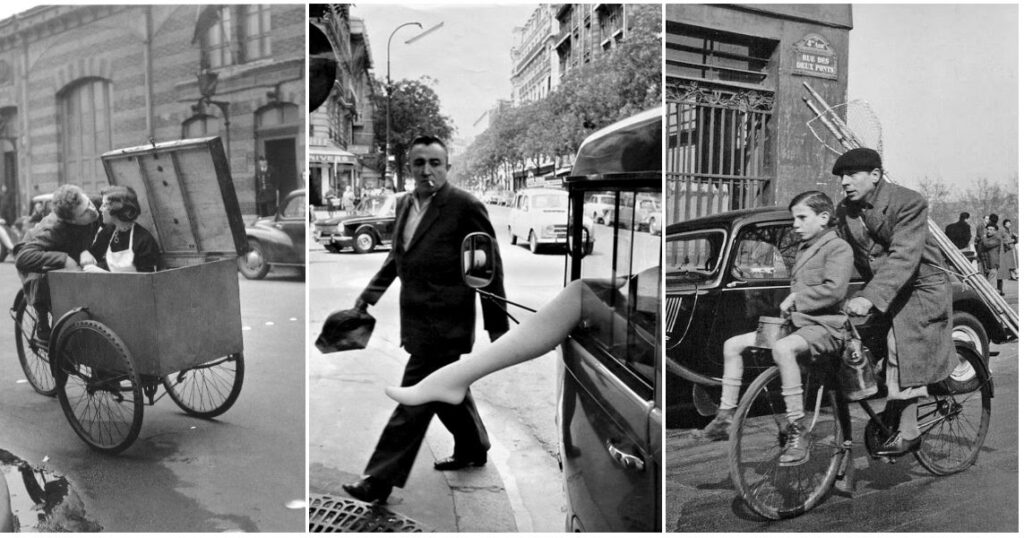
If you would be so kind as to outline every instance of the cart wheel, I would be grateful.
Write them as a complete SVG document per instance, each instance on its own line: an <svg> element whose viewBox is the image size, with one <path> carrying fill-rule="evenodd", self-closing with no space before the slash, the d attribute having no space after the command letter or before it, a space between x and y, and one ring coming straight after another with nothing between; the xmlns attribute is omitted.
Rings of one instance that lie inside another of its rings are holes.
<svg viewBox="0 0 1024 538"><path fill-rule="evenodd" d="M15 321L15 335L16 345L19 361L29 383L37 393L51 397L55 396L57 392L50 366L47 347L34 338L37 316L35 309L28 306L23 292L19 292L17 297L14 315Z"/></svg>
<svg viewBox="0 0 1024 538"><path fill-rule="evenodd" d="M263 247L258 240L249 238L248 245L250 250L237 259L239 271L248 279L253 280L259 280L264 278L270 270L270 265L267 260Z"/></svg>
<svg viewBox="0 0 1024 538"><path fill-rule="evenodd" d="M95 320L77 320L61 330L54 347L55 377L59 401L66 417L75 431L92 449L115 455L130 446L138 437L143 419L143 390L129 351L121 339L105 325Z"/></svg>
<svg viewBox="0 0 1024 538"><path fill-rule="evenodd" d="M202 418L213 418L227 411L236 400L241 390L244 374L244 357L239 353L203 364L197 367L172 374L163 378L163 384L169 396L180 408L190 415Z"/></svg>

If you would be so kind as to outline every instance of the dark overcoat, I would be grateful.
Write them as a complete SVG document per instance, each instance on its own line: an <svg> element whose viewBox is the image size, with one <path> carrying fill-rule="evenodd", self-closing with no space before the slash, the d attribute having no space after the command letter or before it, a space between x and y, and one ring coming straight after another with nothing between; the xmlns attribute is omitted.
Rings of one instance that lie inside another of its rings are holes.
<svg viewBox="0 0 1024 538"><path fill-rule="evenodd" d="M853 294L869 300L876 309L884 313L891 319L899 361L899 383L901 387L919 386L943 380L951 373L957 362L952 336L952 295L945 260L936 240L929 234L927 201L918 193L883 180L860 203L842 200L837 209L840 235L853 246L856 269L867 282L863 289Z"/></svg>
<svg viewBox="0 0 1024 538"><path fill-rule="evenodd" d="M464 283L460 262L460 248L465 235L475 232L484 232L493 237L495 233L484 206L477 198L446 182L433 197L406 250L402 236L412 203L413 194L401 196L397 201L395 232L392 248L381 268L361 294L361 298L369 304L375 304L397 276L401 280L400 303L401 345L412 355L437 355L465 354L471 351L474 344L476 292ZM484 326L487 331L506 332L509 326L504 308L489 301L483 301ZM504 298L503 273L499 254L496 260L495 277L485 290Z"/></svg>

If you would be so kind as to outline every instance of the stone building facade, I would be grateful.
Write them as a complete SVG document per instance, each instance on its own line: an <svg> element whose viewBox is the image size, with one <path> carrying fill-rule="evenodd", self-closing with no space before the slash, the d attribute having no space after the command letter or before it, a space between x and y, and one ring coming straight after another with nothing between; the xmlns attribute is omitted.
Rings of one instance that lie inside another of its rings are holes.
<svg viewBox="0 0 1024 538"><path fill-rule="evenodd" d="M99 156L112 149L198 136L220 136L229 158L232 177L243 214L254 214L258 192L256 173L258 158L266 156L271 172L267 195L278 199L300 186L305 149L304 93L305 5L200 6L194 5L62 5L34 7L0 22L0 215L9 220L26 211L32 196L53 191L59 185L72 182L94 193L108 183Z"/></svg>

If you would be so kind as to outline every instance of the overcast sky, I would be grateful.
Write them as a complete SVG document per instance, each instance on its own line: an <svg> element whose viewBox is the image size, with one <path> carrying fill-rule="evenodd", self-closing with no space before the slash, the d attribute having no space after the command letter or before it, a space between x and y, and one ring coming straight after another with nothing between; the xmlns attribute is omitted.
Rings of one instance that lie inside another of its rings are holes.
<svg viewBox="0 0 1024 538"><path fill-rule="evenodd" d="M853 5L854 28L850 36L849 98L868 101L881 123L885 164L896 181L912 187L921 177L940 178L947 184L963 184L981 177L1006 183L1019 168L1019 94L1018 7L1014 5Z"/></svg>
<svg viewBox="0 0 1024 538"><path fill-rule="evenodd" d="M452 118L457 129L456 136L467 140L482 130L472 125L500 99L509 99L511 94L511 61L510 52L513 41L513 27L524 25L538 4L470 5L390 5L358 3L351 10L351 16L364 19L370 40L375 72L379 78L386 78L388 56L388 38L397 27L407 22L420 22L425 31L440 23L444 25L409 44L405 42L420 34L421 30L413 25L405 27L395 33L390 46L390 68L392 81L430 76L438 81L433 87L441 99L442 112Z"/></svg>

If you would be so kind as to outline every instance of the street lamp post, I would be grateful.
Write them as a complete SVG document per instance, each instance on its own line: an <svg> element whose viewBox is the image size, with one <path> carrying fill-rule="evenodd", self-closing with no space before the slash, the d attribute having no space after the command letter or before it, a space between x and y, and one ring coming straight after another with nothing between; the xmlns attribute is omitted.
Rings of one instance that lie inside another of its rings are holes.
<svg viewBox="0 0 1024 538"><path fill-rule="evenodd" d="M218 73L207 68L203 68L197 74L197 82L199 90L201 96L197 104L197 109L203 111L206 105L212 105L216 106L220 109L224 122L224 129L225 133L224 142L224 147L227 158L227 163L229 171L231 158L230 147L230 113L229 111L230 103L225 101L218 101L211 99L216 92L218 77Z"/></svg>
<svg viewBox="0 0 1024 538"><path fill-rule="evenodd" d="M392 84L390 74L390 48L392 39L397 31L403 27L415 25L422 30L422 25L418 22L408 22L398 26L394 29L389 37L386 52L386 63L387 67L386 78L386 133L385 156L385 177L390 178L392 172L391 167L390 150L391 116L390 107L391 109ZM392 185L397 191L398 185Z"/></svg>

